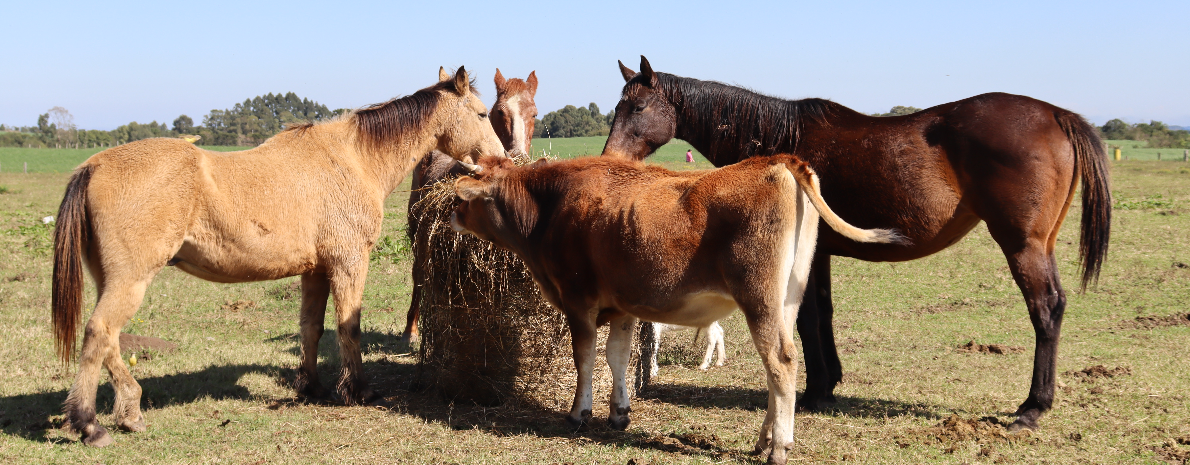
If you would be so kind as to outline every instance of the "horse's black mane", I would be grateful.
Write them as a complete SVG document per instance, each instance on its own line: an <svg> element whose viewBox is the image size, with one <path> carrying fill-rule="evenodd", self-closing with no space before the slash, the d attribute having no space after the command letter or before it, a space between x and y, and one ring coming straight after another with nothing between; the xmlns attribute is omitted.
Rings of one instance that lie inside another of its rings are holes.
<svg viewBox="0 0 1190 465"><path fill-rule="evenodd" d="M371 105L355 112L352 118L356 122L361 142L371 151L378 151L397 143L401 137L420 128L436 109L443 91L458 92L453 77L421 90L411 95L393 99L383 103ZM474 78L470 83L470 92L479 97Z"/></svg>
<svg viewBox="0 0 1190 465"><path fill-rule="evenodd" d="M705 81L657 72L658 86L676 110L679 125L677 137L689 142L713 162L721 152L728 159L720 162L731 163L756 155L769 155L779 153L793 153L796 148L803 123L808 119L824 122L827 115L844 107L828 100L815 98L799 100L787 100L768 96L745 89L713 81Z"/></svg>

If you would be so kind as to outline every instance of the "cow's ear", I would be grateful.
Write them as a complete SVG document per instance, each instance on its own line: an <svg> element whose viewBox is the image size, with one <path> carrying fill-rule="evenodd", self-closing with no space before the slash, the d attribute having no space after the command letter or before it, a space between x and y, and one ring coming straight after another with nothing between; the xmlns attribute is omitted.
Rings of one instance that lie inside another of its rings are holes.
<svg viewBox="0 0 1190 465"><path fill-rule="evenodd" d="M475 179L469 176L462 176L455 183L455 188L456 194L462 201L469 201L475 198L488 195L490 184Z"/></svg>

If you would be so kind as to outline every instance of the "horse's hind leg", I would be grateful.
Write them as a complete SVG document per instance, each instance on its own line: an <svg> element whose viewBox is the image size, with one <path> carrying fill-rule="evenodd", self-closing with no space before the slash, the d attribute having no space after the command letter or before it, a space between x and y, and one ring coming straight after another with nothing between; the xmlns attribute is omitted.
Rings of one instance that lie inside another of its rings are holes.
<svg viewBox="0 0 1190 465"><path fill-rule="evenodd" d="M86 326L80 357L80 369L64 404L64 412L71 428L80 434L84 443L93 446L106 446L112 442L111 435L97 422L95 399L100 376L100 366L105 364L111 374L116 394L115 411L117 422L121 427L135 431L143 429L143 419L139 407L141 389L123 364L119 350L119 335L123 326L139 307L152 274L137 281L122 280L120 276L109 274L104 280L102 296Z"/></svg>
<svg viewBox="0 0 1190 465"><path fill-rule="evenodd" d="M330 289L330 284L326 274L320 273L308 273L302 275L301 280L302 299L300 313L300 323L302 362L294 383L295 390L299 395L314 398L323 398L329 393L321 383L317 371L317 363L319 342L324 332L325 310Z"/></svg>
<svg viewBox="0 0 1190 465"><path fill-rule="evenodd" d="M1061 326L1066 303L1066 297L1058 276L1056 260L1052 252L1039 240L1031 240L1019 249L1004 248L1014 277L1024 296L1036 336L1035 357L1031 384L1028 397L1017 410L1018 419L1010 426L1012 430L1037 428L1040 417L1052 407L1055 392L1057 352Z"/></svg>
<svg viewBox="0 0 1190 465"><path fill-rule="evenodd" d="M349 268L336 270L330 273L330 285L334 298L338 325L337 332L341 358L342 372L337 391L347 405L363 404L373 399L374 394L362 372L362 359L360 343L361 332L360 319L363 289L367 272L368 256L365 254L353 261L356 264Z"/></svg>

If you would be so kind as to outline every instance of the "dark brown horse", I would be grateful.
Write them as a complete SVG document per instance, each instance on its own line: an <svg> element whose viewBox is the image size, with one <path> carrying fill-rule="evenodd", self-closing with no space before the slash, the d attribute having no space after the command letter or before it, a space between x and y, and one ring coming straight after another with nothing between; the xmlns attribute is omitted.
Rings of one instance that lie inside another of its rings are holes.
<svg viewBox="0 0 1190 465"><path fill-rule="evenodd" d="M1054 254L1054 243L1080 180L1083 185L1080 253L1083 287L1097 278L1109 244L1111 205L1104 151L1096 130L1077 114L1031 98L1001 93L984 94L899 117L870 117L824 99L785 100L718 83L654 72L642 55L640 74L620 64L626 83L603 155L642 159L675 137L689 142L717 167L755 156L789 152L808 162L821 178L824 198L845 221L862 228L892 228L904 233L909 244L863 244L848 240L828 228L822 228L810 283L796 322L806 356L807 388L801 404L814 408L833 401L833 388L843 377L831 327L830 256L837 255L872 261L905 261L927 256L954 244L983 220L1001 248L1027 304L1036 335L1035 361L1028 398L1019 407L1012 429L1037 428L1039 418L1052 407L1059 333L1066 302Z"/></svg>
<svg viewBox="0 0 1190 465"><path fill-rule="evenodd" d="M497 94L489 118L494 131L510 157L531 153L531 140L538 111L534 99L538 84L534 70L523 80L518 78L506 79L497 68L494 81ZM414 169L411 181L411 190L408 204L406 233L412 244L418 229L417 219L413 213L413 207L425 194L427 186L431 186L443 179L472 174L472 170L445 153L434 151L424 158ZM414 249L415 262L412 270L414 287L407 316L407 324L401 338L406 345L418 340L418 322L420 311L422 273L425 267L424 259L429 256ZM440 69L440 80L448 77L444 69Z"/></svg>

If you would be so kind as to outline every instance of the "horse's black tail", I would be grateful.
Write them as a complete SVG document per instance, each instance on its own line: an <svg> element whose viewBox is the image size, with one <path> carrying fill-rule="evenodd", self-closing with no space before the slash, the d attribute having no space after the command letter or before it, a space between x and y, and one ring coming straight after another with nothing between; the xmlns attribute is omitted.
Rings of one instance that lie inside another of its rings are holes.
<svg viewBox="0 0 1190 465"><path fill-rule="evenodd" d="M54 240L54 266L52 282L52 321L56 351L60 359L66 363L73 359L77 327L82 311L83 287L83 254L90 240L91 227L88 213L87 190L94 167L88 165L81 168L74 174L68 184L56 221Z"/></svg>
<svg viewBox="0 0 1190 465"><path fill-rule="evenodd" d="M1103 262L1107 253L1110 235L1112 204L1107 165L1107 155L1096 129L1080 116L1069 112L1062 112L1056 115L1057 122L1067 135L1073 148L1076 166L1081 177L1082 187L1082 209L1081 234L1079 250L1080 262L1083 270L1081 284L1084 292L1089 282L1097 282Z"/></svg>

